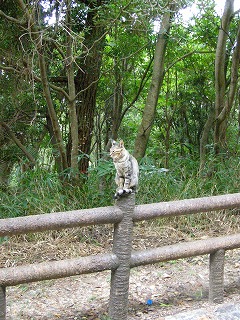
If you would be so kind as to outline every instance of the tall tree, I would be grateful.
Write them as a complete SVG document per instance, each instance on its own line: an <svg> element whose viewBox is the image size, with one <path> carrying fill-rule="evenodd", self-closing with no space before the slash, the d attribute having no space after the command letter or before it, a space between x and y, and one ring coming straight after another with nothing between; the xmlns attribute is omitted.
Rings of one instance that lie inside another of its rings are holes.
<svg viewBox="0 0 240 320"><path fill-rule="evenodd" d="M236 40L231 43L229 31L230 29L230 24L234 16L234 0L226 0L223 14L219 31L216 53L215 64L215 89L216 93L215 104L215 130L214 135L215 151L217 155L223 147L224 149L226 145L226 136L227 122L233 104L237 86L238 72L240 56L240 26L239 24ZM230 59L232 64L229 80L227 77L228 66ZM233 49L232 60L230 57L231 47Z"/></svg>
<svg viewBox="0 0 240 320"><path fill-rule="evenodd" d="M0 66L7 71L21 72L17 69L25 70L34 80L34 86L40 81L47 106L46 115L47 125L54 148L58 151L54 153L56 160L59 164L59 172L68 169L77 177L79 171L86 173L88 168L90 150L93 131L93 122L96 104L96 91L100 75L101 59L105 36L103 20L99 10L104 10L104 1L83 1L79 3L69 0L65 0L61 7L56 0L50 3L34 1L29 4L23 0L18 0L17 18L0 11L0 15L12 24L16 24L20 27L21 33L18 40L21 44L26 38L29 45L28 52L22 45L22 64L14 62L11 66L4 65ZM52 16L55 9L56 15L55 26L49 26L46 22L46 14L43 7L48 7L48 19ZM64 115L58 108L58 104L66 104L67 110ZM62 120L70 128L63 131ZM17 57L12 55L11 63Z"/></svg>
<svg viewBox="0 0 240 320"><path fill-rule="evenodd" d="M68 86L69 100L68 104L69 108L69 115L71 138L71 152L70 157L71 161L70 165L73 172L74 179L78 178L78 124L76 108L76 91L74 71L74 63L73 44L73 40L72 23L73 23L71 14L72 0L66 0L66 8L67 6L66 15L66 26L68 31L66 37L66 64L67 76Z"/></svg>
<svg viewBox="0 0 240 320"><path fill-rule="evenodd" d="M83 45L84 50L83 51L79 58L80 67L75 78L77 99L76 104L78 120L78 141L80 153L80 160L79 169L82 173L86 173L88 169L94 125L94 117L96 110L96 101L98 84L100 77L100 72L102 61L103 50L105 43L105 36L106 36L104 23L102 21L98 21L99 10L104 4L105 0L100 0L94 1L84 1L87 11L85 26L85 31Z"/></svg>
<svg viewBox="0 0 240 320"><path fill-rule="evenodd" d="M138 130L137 136L135 141L134 154L137 159L141 159L145 154L147 145L154 119L160 90L163 81L164 75L164 63L165 53L167 45L171 23L171 20L176 9L176 3L170 3L166 10L163 14L160 28L157 39L154 57L152 78L145 105L143 112L142 120Z"/></svg>

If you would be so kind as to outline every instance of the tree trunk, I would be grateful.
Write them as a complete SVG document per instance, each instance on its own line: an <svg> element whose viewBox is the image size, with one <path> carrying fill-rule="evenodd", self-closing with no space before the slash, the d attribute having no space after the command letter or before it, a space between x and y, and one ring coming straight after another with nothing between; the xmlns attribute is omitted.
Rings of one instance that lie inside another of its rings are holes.
<svg viewBox="0 0 240 320"><path fill-rule="evenodd" d="M43 52L39 52L38 50L39 59L39 63L41 76L41 80L42 82L44 95L46 100L49 114L52 124L53 132L56 139L58 149L60 154L61 160L62 170L64 170L68 168L66 152L66 148L65 148L61 133L61 131L57 116L55 111L53 102L51 96L51 94L47 77L46 64L45 59L43 55Z"/></svg>
<svg viewBox="0 0 240 320"><path fill-rule="evenodd" d="M153 67L153 71L152 78L146 102L141 123L138 130L137 136L135 141L134 154L139 161L145 154L152 126L154 121L158 98L161 86L163 81L164 75L164 60L170 28L170 24L173 12L175 8L175 4L171 4L168 11L163 14L161 25L157 40L154 58Z"/></svg>
<svg viewBox="0 0 240 320"><path fill-rule="evenodd" d="M216 117L214 137L215 148L215 152L217 155L220 151L221 146L225 143L225 129L226 123L218 120L218 118L224 107L224 100L226 89L226 46L230 24L233 13L233 8L234 0L226 0L223 14L221 22L221 27L219 31L217 46L216 52L215 65L215 89L216 93L215 100L215 117Z"/></svg>
<svg viewBox="0 0 240 320"><path fill-rule="evenodd" d="M59 173L61 173L62 169L62 163L56 140L53 129L52 124L52 122L47 109L46 112L46 127L49 133L50 137L50 142L52 146L52 152L55 163L55 170Z"/></svg>
<svg viewBox="0 0 240 320"><path fill-rule="evenodd" d="M212 106L209 112L208 118L204 126L200 140L200 166L199 168L200 172L202 171L205 165L206 159L206 146L208 142L210 132L213 127L213 125L215 117L215 111L213 107Z"/></svg>
<svg viewBox="0 0 240 320"><path fill-rule="evenodd" d="M28 159L31 163L33 165L35 165L37 163L32 155L27 149L15 135L12 131L11 129L6 123L2 122L1 121L0 126L1 126L5 129L9 136L16 145L20 148L23 153Z"/></svg>
<svg viewBox="0 0 240 320"><path fill-rule="evenodd" d="M237 141L239 145L240 139L240 87L238 90L238 134Z"/></svg>
<svg viewBox="0 0 240 320"><path fill-rule="evenodd" d="M71 15L71 10L72 0L66 0L67 11L66 18L66 22L68 29L67 35L66 52L67 54L66 65L68 84L69 95L69 99L68 103L69 111L70 129L71 133L71 164L70 164L72 172L72 176L74 179L78 179L78 123L76 109L76 94L74 74L74 62L72 49L73 41L73 37L71 33L72 28Z"/></svg>
<svg viewBox="0 0 240 320"><path fill-rule="evenodd" d="M164 167L168 169L169 164L169 160L170 140L170 136L174 117L177 107L177 102L173 104L171 104L170 108L168 107L169 103L169 96L171 88L170 74L171 73L167 72L167 81L166 79L167 85L166 84L167 89L166 94L165 100L166 98L165 115L165 126L164 124L165 132L164 142L165 148L165 152ZM177 71L175 74L175 93L176 97L175 100L177 101L178 91L178 82Z"/></svg>
<svg viewBox="0 0 240 320"><path fill-rule="evenodd" d="M49 83L47 74L46 63L44 55L44 51L42 41L42 36L40 31L38 30L36 22L33 17L35 17L29 11L24 1L22 0L18 0L19 5L27 17L28 21L29 29L30 36L33 41L37 51L39 61L39 65L42 85L43 87L43 91L46 101L50 118L52 123L53 132L56 139L58 149L60 154L62 166L62 170L66 169L68 166L67 162L66 149L64 145L58 120L54 107L51 95Z"/></svg>
<svg viewBox="0 0 240 320"><path fill-rule="evenodd" d="M233 44L235 45L232 56L232 61L230 77L230 81L229 90L225 97L224 98L224 106L220 114L218 115L217 120L223 127L226 131L227 125L226 123L231 110L232 106L234 102L234 99L236 95L238 79L238 73L240 62L240 25L239 23L238 31L235 43ZM224 132L223 133L224 138L225 138L226 132Z"/></svg>
<svg viewBox="0 0 240 320"><path fill-rule="evenodd" d="M81 173L87 173L91 148L92 137L94 125L94 116L96 108L96 95L99 77L100 77L100 70L102 59L102 50L104 46L105 40L104 30L103 26L100 26L95 23L95 18L98 8L102 4L99 0L97 5L88 11L86 25L88 28L85 35L84 48L87 48L87 53L84 53L80 58L81 62L81 66L75 79L76 83L77 99L76 103L78 122L78 143L81 154L81 158L79 162L79 169Z"/></svg>
<svg viewBox="0 0 240 320"><path fill-rule="evenodd" d="M116 60L114 60L114 76L115 80L114 91L112 95L109 98L107 102L106 109L106 118L108 119L107 124L107 130L105 140L105 146L109 147L108 146L109 139L112 139L117 140L118 135L118 131L121 123L122 118L123 102L123 89L122 76L122 72L124 68L124 62L122 62L122 66L121 70Z"/></svg>

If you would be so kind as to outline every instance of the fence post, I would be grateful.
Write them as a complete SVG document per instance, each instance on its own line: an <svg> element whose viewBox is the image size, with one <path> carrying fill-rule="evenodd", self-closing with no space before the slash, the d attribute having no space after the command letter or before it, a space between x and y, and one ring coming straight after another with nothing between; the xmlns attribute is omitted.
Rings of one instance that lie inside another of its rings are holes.
<svg viewBox="0 0 240 320"><path fill-rule="evenodd" d="M6 318L6 288L2 286L0 286L0 320L5 320Z"/></svg>
<svg viewBox="0 0 240 320"><path fill-rule="evenodd" d="M128 294L129 288L130 266L130 262L132 246L133 212L134 214L135 200L135 192L122 197L116 201L116 205L123 213L123 217L122 221L114 225L113 252L118 257L119 261L119 267L116 269L111 271L111 284L109 304L109 315L111 320L126 320L128 312Z"/></svg>
<svg viewBox="0 0 240 320"><path fill-rule="evenodd" d="M209 301L216 303L221 303L223 302L224 282L224 266L225 250L221 249L218 250L210 254L209 277Z"/></svg>

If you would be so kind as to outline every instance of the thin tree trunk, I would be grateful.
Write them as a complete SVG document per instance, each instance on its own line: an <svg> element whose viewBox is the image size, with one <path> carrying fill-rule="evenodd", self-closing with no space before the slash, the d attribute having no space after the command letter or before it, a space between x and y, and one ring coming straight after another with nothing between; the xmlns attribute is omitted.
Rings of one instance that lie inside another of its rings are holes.
<svg viewBox="0 0 240 320"><path fill-rule="evenodd" d="M169 77L170 73L168 71L167 73L167 87L166 98L165 117L166 121L165 126L165 131L166 131L164 140L165 148L165 155L164 164L165 168L168 168L169 164L169 159L170 141L170 136L173 120L174 116L177 106L177 102L168 109L169 101L169 96L171 84L170 78ZM176 96L175 100L177 101L178 91L178 84L177 73L176 71L175 78L175 92Z"/></svg>
<svg viewBox="0 0 240 320"><path fill-rule="evenodd" d="M221 112L218 116L217 121L221 123L227 118L231 110L233 104L237 89L238 77L238 73L240 61L240 24L239 24L237 36L235 44L235 47L233 51L232 58L231 74L229 91L227 95L224 100L224 107Z"/></svg>
<svg viewBox="0 0 240 320"><path fill-rule="evenodd" d="M46 127L50 135L50 142L52 146L52 152L55 163L55 168L58 173L60 173L62 170L62 163L60 153L59 153L57 144L55 135L54 135L51 118L50 119L49 113L47 108L46 113Z"/></svg>
<svg viewBox="0 0 240 320"><path fill-rule="evenodd" d="M78 123L76 109L76 92L75 87L74 70L73 51L72 53L73 38L71 32L71 9L72 1L70 0L66 0L67 11L66 20L68 29L67 34L66 52L67 52L66 66L68 82L69 96L69 103L68 101L70 123L71 139L71 168L73 171L73 175L76 180L78 177Z"/></svg>
<svg viewBox="0 0 240 320"><path fill-rule="evenodd" d="M160 88L161 88L164 76L164 60L168 39L172 14L175 8L175 4L171 4L168 10L163 14L162 21L157 41L156 46L153 65L153 71L152 78L146 102L141 123L138 129L137 137L135 141L134 154L139 161L145 154L152 126L153 126Z"/></svg>
<svg viewBox="0 0 240 320"><path fill-rule="evenodd" d="M206 146L208 142L210 132L213 127L213 125L215 118L215 111L213 107L212 106L209 112L208 118L204 126L200 140L200 169L199 167L200 172L202 171L205 165L206 161Z"/></svg>
<svg viewBox="0 0 240 320"><path fill-rule="evenodd" d="M50 117L55 138L56 138L57 146L61 157L62 167L63 170L68 167L67 160L66 151L61 134L60 126L56 114L51 96L50 88L47 75L46 64L43 48L42 41L42 37L41 33L36 26L36 24L33 18L34 15L30 13L24 1L22 0L18 0L19 5L20 7L26 15L28 20L29 27L29 31L36 47L39 61L40 72L41 76L41 80L43 87L43 91L46 101Z"/></svg>
<svg viewBox="0 0 240 320"><path fill-rule="evenodd" d="M216 93L215 100L215 117L216 117L214 137L215 148L215 152L217 155L220 151L221 145L223 145L225 141L225 135L224 137L225 127L224 129L225 123L218 120L218 117L222 111L224 107L224 100L226 89L226 46L230 24L231 19L233 14L233 8L234 0L226 0L223 14L221 22L221 27L219 31L217 46L216 52L215 65L215 89Z"/></svg>
<svg viewBox="0 0 240 320"><path fill-rule="evenodd" d="M121 71L118 65L116 59L114 62L114 68L115 84L112 102L111 115L110 114L111 122L111 134L110 138L116 140L118 136L118 132L121 122L122 118L123 102L123 89L122 76ZM123 61L122 66L124 69L124 63Z"/></svg>
<svg viewBox="0 0 240 320"><path fill-rule="evenodd" d="M28 159L31 163L33 165L37 164L34 158L31 153L29 153L27 149L15 135L12 131L11 129L6 123L2 122L0 124L7 132L9 136L16 145L21 149L23 153Z"/></svg>
<svg viewBox="0 0 240 320"><path fill-rule="evenodd" d="M45 59L42 52L38 52L41 77L43 88L44 95L46 100L49 114L52 124L54 135L56 139L57 145L61 158L62 170L64 170L68 168L67 158L66 153L66 149L62 138L61 131L57 116L54 107L47 77L46 64Z"/></svg>
<svg viewBox="0 0 240 320"><path fill-rule="evenodd" d="M240 139L240 88L238 88L238 135L237 140L239 145Z"/></svg>

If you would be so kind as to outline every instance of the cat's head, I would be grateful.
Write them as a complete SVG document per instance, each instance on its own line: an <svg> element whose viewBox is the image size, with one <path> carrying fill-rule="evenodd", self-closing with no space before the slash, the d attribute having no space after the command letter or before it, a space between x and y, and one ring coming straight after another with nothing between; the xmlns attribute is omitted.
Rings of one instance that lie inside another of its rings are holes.
<svg viewBox="0 0 240 320"><path fill-rule="evenodd" d="M124 144L123 140L120 140L119 143L113 140L112 141L112 145L110 149L110 155L113 159L114 160L116 161L120 159L125 155L125 151Z"/></svg>

